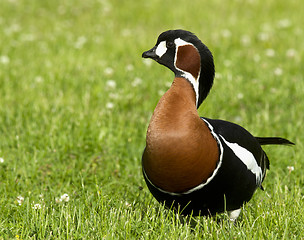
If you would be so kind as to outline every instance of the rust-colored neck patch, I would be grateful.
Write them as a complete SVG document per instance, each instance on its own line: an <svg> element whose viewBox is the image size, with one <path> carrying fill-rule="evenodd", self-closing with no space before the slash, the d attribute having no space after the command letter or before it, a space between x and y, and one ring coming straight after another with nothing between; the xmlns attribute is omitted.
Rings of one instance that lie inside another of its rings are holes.
<svg viewBox="0 0 304 240"><path fill-rule="evenodd" d="M187 191L206 181L212 174L216 167L219 157L219 152L217 143L203 120L199 118L195 103L195 94L192 85L184 78L176 77L171 87L160 100L155 109L148 128L146 142L146 148L142 160L144 170L151 182L156 186L166 191L178 193Z"/></svg>
<svg viewBox="0 0 304 240"><path fill-rule="evenodd" d="M189 72L196 79L198 78L200 71L201 66L201 62L200 55L198 51L194 46L189 44L190 45L185 45L177 47L176 67L186 72Z"/></svg>

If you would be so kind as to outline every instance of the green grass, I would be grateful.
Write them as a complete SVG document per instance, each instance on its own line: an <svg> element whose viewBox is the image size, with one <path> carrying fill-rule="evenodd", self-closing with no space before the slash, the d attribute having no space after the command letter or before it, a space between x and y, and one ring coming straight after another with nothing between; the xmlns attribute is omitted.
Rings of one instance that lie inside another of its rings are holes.
<svg viewBox="0 0 304 240"><path fill-rule="evenodd" d="M4 162L0 163L0 239L233 239L304 239L303 153L303 105L304 87L303 70L304 42L303 20L304 6L298 0L242 1L163 1L157 0L143 1L97 0L77 1L2 0L0 10L0 155ZM141 60L141 53L154 45L158 34L166 29L182 28L195 32L209 47L214 55L217 73L213 90L199 111L202 116L225 119L242 125L255 135L264 136L283 136L297 143L295 147L274 146L265 148L271 161L271 168L264 182L265 192L257 191L252 200L245 206L236 224L232 224L225 215L219 215L214 218L183 219L176 213L165 209L154 200L145 185L141 172L141 156L145 143L145 133L150 117L159 98L173 78L172 72L156 64ZM65 192L70 197L68 202L58 200ZM17 196L22 196L25 200L19 205ZM287 166L294 166L294 171L289 172Z"/></svg>

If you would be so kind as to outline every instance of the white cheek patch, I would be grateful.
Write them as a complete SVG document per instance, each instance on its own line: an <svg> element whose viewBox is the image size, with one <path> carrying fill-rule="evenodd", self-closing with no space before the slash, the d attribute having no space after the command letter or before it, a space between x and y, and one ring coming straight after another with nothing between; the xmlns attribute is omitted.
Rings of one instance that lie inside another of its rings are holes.
<svg viewBox="0 0 304 240"><path fill-rule="evenodd" d="M156 49L156 52L155 52L158 57L160 58L166 53L167 49L166 45L166 41L163 41L159 43Z"/></svg>

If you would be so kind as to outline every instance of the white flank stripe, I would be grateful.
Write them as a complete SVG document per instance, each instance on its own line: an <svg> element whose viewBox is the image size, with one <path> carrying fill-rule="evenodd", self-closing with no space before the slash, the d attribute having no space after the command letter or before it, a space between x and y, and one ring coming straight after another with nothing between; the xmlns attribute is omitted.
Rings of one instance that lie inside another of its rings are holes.
<svg viewBox="0 0 304 240"><path fill-rule="evenodd" d="M167 49L166 45L166 41L163 41L159 43L156 49L156 52L155 52L158 57L160 58L166 53Z"/></svg>
<svg viewBox="0 0 304 240"><path fill-rule="evenodd" d="M231 143L226 140L225 139L224 137L220 135L220 136L228 147L232 150L237 157L246 165L247 169L251 171L256 177L256 182L259 187L261 185L262 177L262 170L258 165L256 160L251 152L237 144L238 143Z"/></svg>

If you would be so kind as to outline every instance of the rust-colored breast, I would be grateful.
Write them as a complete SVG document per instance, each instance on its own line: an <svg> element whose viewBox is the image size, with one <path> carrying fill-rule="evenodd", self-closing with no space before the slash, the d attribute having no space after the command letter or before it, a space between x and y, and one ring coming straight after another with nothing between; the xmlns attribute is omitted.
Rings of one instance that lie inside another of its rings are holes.
<svg viewBox="0 0 304 240"><path fill-rule="evenodd" d="M173 192L184 192L206 181L211 175L216 167L219 156L218 146L205 123L198 116L195 104L195 95L192 87L187 80L180 78L176 78L173 83L172 86L159 102L154 112L147 132L146 147L143 157L143 166L146 173L151 182L158 187L166 191Z"/></svg>

